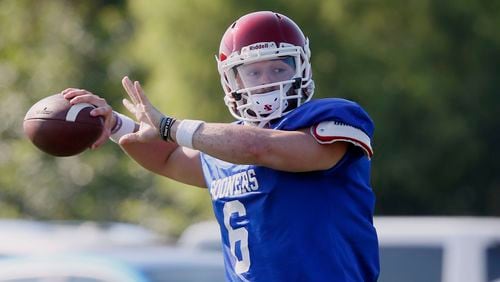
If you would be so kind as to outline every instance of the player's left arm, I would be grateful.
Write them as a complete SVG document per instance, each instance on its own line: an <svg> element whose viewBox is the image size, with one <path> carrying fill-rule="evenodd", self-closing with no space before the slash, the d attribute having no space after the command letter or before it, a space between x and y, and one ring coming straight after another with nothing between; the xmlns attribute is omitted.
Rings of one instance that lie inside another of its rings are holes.
<svg viewBox="0 0 500 282"><path fill-rule="evenodd" d="M222 160L239 164L250 164L259 165L283 171L298 172L325 170L334 166L341 160L349 146L347 142L340 141L329 144L321 144L311 135L309 127L296 131L287 131L266 129L250 126L245 126L233 124L205 123L198 128L193 137L193 144L194 148ZM174 137L177 127L177 122L172 129Z"/></svg>

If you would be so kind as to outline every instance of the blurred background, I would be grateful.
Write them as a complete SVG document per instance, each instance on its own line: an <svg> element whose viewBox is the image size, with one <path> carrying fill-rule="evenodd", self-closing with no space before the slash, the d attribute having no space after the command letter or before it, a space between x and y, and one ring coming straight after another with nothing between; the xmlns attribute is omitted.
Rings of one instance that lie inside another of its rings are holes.
<svg viewBox="0 0 500 282"><path fill-rule="evenodd" d="M107 99L116 110L127 113L120 101L125 95L120 81L124 74L142 82L148 95L161 111L177 117L222 122L233 121L225 105L214 58L223 32L235 19L251 11L272 10L287 15L297 22L311 42L313 75L316 85L316 98L341 97L356 101L369 112L376 126L373 143L375 154L372 164L372 183L377 199L375 215L500 216L500 177L498 161L500 157L500 120L497 116L500 103L500 2L484 0L469 1L455 0L366 1L358 0L262 1L197 0L175 1L70 1L0 0L0 176L0 217L45 220L119 221L141 225L169 237L176 238L192 223L214 219L207 191L190 187L150 174L128 158L115 144L110 142L97 151L87 151L75 157L55 158L40 152L23 136L22 127L24 114L35 101L69 87L85 88Z"/></svg>

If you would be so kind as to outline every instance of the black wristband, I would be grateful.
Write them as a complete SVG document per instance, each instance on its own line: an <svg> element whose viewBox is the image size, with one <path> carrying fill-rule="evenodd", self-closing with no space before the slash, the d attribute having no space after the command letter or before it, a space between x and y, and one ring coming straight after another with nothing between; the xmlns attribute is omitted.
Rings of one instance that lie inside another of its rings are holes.
<svg viewBox="0 0 500 282"><path fill-rule="evenodd" d="M165 116L161 118L159 128L159 132L161 139L168 142L169 141L173 141L172 137L171 136L171 128L176 121L176 119L172 117L166 116Z"/></svg>
<svg viewBox="0 0 500 282"><path fill-rule="evenodd" d="M113 110L112 114L115 118L115 123L112 129L111 130L111 134L113 134L117 132L121 129L123 122L119 115L115 112Z"/></svg>

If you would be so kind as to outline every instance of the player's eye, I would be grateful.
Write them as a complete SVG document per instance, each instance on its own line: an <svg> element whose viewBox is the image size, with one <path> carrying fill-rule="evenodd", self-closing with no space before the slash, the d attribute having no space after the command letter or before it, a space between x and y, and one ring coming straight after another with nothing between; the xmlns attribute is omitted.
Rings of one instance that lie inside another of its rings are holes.
<svg viewBox="0 0 500 282"><path fill-rule="evenodd" d="M257 70L248 70L245 72L245 76L253 78L260 76L261 72Z"/></svg>
<svg viewBox="0 0 500 282"><path fill-rule="evenodd" d="M281 73L287 71L283 68L274 68L273 71L275 73Z"/></svg>

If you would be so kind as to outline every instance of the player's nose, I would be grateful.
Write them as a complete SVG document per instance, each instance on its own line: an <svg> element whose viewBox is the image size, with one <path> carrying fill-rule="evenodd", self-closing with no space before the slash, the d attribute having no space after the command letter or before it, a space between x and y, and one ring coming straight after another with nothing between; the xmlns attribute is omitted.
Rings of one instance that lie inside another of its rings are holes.
<svg viewBox="0 0 500 282"><path fill-rule="evenodd" d="M261 78L261 83L262 85L271 83L275 82L274 80L274 76L272 72L268 70L263 72Z"/></svg>

